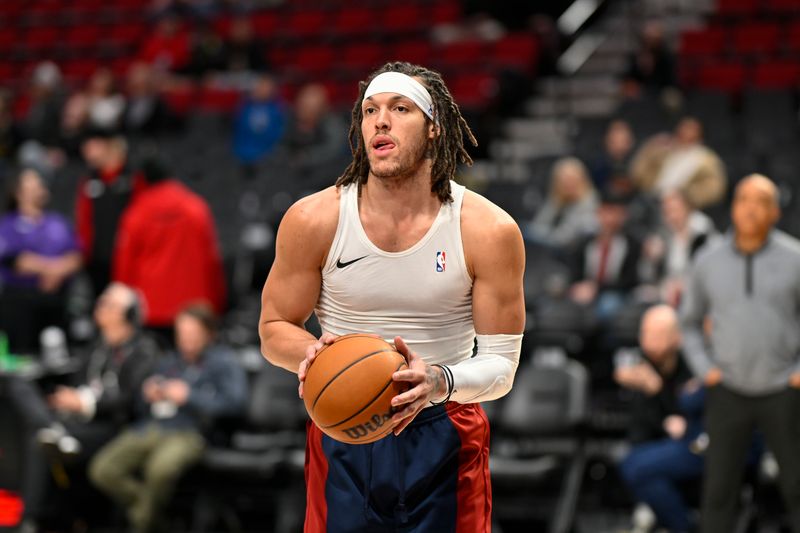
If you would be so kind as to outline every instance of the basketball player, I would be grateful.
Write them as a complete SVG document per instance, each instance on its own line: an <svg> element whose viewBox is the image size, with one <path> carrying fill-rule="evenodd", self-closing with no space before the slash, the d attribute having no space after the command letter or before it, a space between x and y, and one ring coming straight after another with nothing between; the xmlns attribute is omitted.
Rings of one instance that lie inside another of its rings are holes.
<svg viewBox="0 0 800 533"><path fill-rule="evenodd" d="M407 360L410 369L396 372L392 378L408 384L409 389L391 400L397 411L391 421L394 434L372 444L348 445L333 440L309 423L306 454L307 506L305 532L383 531L490 532L489 424L478 402L496 399L510 390L518 363L524 322L523 272L524 249L520 231L510 216L489 201L451 181L458 162L472 163L462 144L465 136L475 145L475 139L438 73L408 63L387 63L361 84L349 134L353 160L334 186L299 201L288 210L278 231L276 259L263 290L260 329L263 353L271 363L298 373L301 383L320 348L346 333L371 332L394 343ZM319 341L302 328L313 310L324 331ZM477 333L477 352L472 356Z"/></svg>

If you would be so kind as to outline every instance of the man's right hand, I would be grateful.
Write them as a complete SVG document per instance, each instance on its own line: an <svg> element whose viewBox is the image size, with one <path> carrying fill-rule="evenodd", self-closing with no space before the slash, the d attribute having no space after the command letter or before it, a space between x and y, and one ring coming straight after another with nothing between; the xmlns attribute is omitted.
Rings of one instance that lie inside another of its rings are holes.
<svg viewBox="0 0 800 533"><path fill-rule="evenodd" d="M326 346L331 344L337 340L340 337L329 333L323 333L323 335L314 343L308 346L306 349L305 359L300 364L298 370L298 378L300 382L298 389L299 397L303 399L303 387L307 372L319 352Z"/></svg>
<svg viewBox="0 0 800 533"><path fill-rule="evenodd" d="M712 387L718 385L722 380L722 371L718 368L715 367L709 370L704 379L705 386Z"/></svg>

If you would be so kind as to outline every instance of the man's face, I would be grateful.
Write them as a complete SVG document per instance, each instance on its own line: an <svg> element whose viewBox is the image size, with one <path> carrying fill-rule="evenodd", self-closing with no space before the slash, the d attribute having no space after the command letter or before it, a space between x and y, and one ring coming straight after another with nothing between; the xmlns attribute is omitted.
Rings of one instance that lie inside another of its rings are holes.
<svg viewBox="0 0 800 533"><path fill-rule="evenodd" d="M411 175L420 167L425 157L429 141L434 135L434 126L429 123L421 110L407 97L394 93L380 93L367 98L362 105L362 119L361 128L371 172L376 178L391 178Z"/></svg>
<svg viewBox="0 0 800 533"><path fill-rule="evenodd" d="M208 332L200 321L193 316L182 314L177 317L175 324L175 338L177 350L185 360L192 362L196 361L202 352L210 342L210 337Z"/></svg>
<svg viewBox="0 0 800 533"><path fill-rule="evenodd" d="M627 209L625 205L609 203L602 203L597 210L597 216L598 222L602 230L606 233L611 234L619 232L623 227L627 219Z"/></svg>
<svg viewBox="0 0 800 533"><path fill-rule="evenodd" d="M661 206L662 217L668 226L674 231L680 230L686 227L691 211L687 203L680 194L674 193L665 195L662 199Z"/></svg>
<svg viewBox="0 0 800 533"><path fill-rule="evenodd" d="M737 187L732 204L732 220L737 234L744 237L763 235L778 221L779 213L774 188L766 180L758 179L749 179L744 181Z"/></svg>
<svg viewBox="0 0 800 533"><path fill-rule="evenodd" d="M640 346L646 357L657 367L662 367L670 362L672 358L676 357L678 346L680 342L680 338L678 332L673 324L660 320L651 319L643 322L639 335Z"/></svg>
<svg viewBox="0 0 800 533"><path fill-rule="evenodd" d="M84 141L81 148L84 159L89 166L95 168L99 167L102 163L109 149L109 142L105 139L97 137L91 137Z"/></svg>
<svg viewBox="0 0 800 533"><path fill-rule="evenodd" d="M125 289L117 285L111 284L100 296L95 304L94 313L95 322L101 331L107 328L117 326L125 321L125 312L131 303L130 298Z"/></svg>

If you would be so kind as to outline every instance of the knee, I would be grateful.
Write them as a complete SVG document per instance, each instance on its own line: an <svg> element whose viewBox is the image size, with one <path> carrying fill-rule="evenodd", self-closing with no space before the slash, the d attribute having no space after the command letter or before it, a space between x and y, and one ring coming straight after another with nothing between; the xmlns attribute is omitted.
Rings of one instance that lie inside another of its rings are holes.
<svg viewBox="0 0 800 533"><path fill-rule="evenodd" d="M640 484L646 477L644 470L635 452L632 452L623 460L619 467L620 474L625 483L629 486L635 486Z"/></svg>
<svg viewBox="0 0 800 533"><path fill-rule="evenodd" d="M88 469L88 476L90 480L95 486L104 490L114 486L119 481L119 471L114 467L113 462L106 460L102 454L99 454L90 461Z"/></svg>
<svg viewBox="0 0 800 533"><path fill-rule="evenodd" d="M177 481L189 465L180 464L170 464L163 461L157 461L146 466L144 472L145 484L155 487L159 487L168 486L177 482Z"/></svg>

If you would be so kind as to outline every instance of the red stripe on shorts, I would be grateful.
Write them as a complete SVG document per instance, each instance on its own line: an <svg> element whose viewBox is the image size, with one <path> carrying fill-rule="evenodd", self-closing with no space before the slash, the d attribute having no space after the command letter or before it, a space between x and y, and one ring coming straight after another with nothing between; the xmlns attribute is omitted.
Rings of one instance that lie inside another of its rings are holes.
<svg viewBox="0 0 800 533"><path fill-rule="evenodd" d="M326 481L328 472L328 463L322 447L322 433L313 422L309 421L307 425L307 434L305 464L306 500L306 509L304 533L325 533L327 521L327 504L325 492Z"/></svg>
<svg viewBox="0 0 800 533"><path fill-rule="evenodd" d="M457 487L457 516L456 533L491 533L491 481L489 467L489 441L490 435L489 422L480 404L463 404L449 403L447 407L448 415L461 439L461 449L459 453L459 463Z"/></svg>

